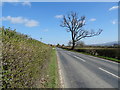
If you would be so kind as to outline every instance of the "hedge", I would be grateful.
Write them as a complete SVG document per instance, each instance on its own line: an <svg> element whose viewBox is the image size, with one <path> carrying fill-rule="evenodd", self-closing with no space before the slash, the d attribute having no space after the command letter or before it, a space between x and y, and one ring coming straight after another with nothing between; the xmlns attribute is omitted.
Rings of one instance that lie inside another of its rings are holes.
<svg viewBox="0 0 120 90"><path fill-rule="evenodd" d="M49 59L51 55L51 51L52 49L51 47L32 38L26 35L21 34L15 31L16 30L12 30L9 28L4 28L3 26L2 31L2 41L3 45L2 50L2 70L3 71L2 76L3 85L1 86L4 88L30 88L37 87L38 84L40 84L39 81L44 75L45 72L47 68L49 63Z"/></svg>
<svg viewBox="0 0 120 90"><path fill-rule="evenodd" d="M83 49L85 48L81 49L75 49L75 51L88 53L92 55L103 56L108 57L115 58L120 60L120 56L118 48L98 48L90 49L92 48L88 49L90 48Z"/></svg>

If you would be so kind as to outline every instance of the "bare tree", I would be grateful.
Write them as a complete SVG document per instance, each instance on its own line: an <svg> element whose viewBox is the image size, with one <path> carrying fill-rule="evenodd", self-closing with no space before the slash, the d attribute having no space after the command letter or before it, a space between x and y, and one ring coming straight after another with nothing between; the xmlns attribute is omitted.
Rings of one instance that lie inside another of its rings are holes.
<svg viewBox="0 0 120 90"><path fill-rule="evenodd" d="M61 27L65 27L68 32L71 32L72 40L72 48L70 49L74 49L75 45L75 43L83 38L87 37L91 37L99 35L102 31L102 29L100 29L96 32L95 32L92 30L90 31L83 29L83 27L85 24L85 16L83 16L80 18L79 18L77 13L75 12L71 12L71 13L65 16L64 14L63 19L60 25Z"/></svg>

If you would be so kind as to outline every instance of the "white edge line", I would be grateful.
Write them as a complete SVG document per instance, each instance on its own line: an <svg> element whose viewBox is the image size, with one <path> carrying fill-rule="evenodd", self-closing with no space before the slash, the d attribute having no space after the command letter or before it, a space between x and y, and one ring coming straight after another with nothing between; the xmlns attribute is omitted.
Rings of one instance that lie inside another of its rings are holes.
<svg viewBox="0 0 120 90"><path fill-rule="evenodd" d="M120 77L106 70L99 67L99 69L109 74L110 74L115 77L119 79L120 79Z"/></svg>
<svg viewBox="0 0 120 90"><path fill-rule="evenodd" d="M58 54L57 49L56 52L57 56L58 66L59 76L60 80L61 88L65 88L64 84L64 80L62 75L62 71L60 67L59 55Z"/></svg>

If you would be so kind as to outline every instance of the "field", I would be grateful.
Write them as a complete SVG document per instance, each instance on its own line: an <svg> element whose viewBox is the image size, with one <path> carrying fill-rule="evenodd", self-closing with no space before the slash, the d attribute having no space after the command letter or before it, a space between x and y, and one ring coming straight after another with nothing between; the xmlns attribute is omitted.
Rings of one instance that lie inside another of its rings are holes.
<svg viewBox="0 0 120 90"><path fill-rule="evenodd" d="M26 35L22 34L19 33L14 30L12 30L9 28L5 29L3 26L2 31L2 41L3 45L2 50L2 78L3 88L25 88L46 87L56 87L57 83L56 81L57 77L56 72L57 74L57 66L50 65L53 64L50 62L54 62L53 65L57 64L56 62L56 58L52 59L51 57L56 55L55 51L52 47L34 39ZM54 67L54 70L52 73L55 77L50 79L45 79L46 77L48 78L52 75L48 75L52 72L49 71L52 66L53 67ZM44 84L49 81L48 85L50 83L52 84L49 86ZM51 53L52 52L54 53ZM52 61L53 60L55 61ZM52 81L53 80L55 81Z"/></svg>

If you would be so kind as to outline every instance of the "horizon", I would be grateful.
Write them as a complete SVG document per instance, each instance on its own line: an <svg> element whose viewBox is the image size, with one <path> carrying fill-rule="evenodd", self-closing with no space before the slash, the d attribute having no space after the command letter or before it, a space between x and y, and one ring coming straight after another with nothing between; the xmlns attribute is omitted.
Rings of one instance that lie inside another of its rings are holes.
<svg viewBox="0 0 120 90"><path fill-rule="evenodd" d="M42 38L42 42L48 44L63 44L67 45L67 44L71 38L69 33L63 28L59 26L62 19L62 15L65 15L71 11L73 11L78 12L80 17L84 15L87 17L86 22L85 29L89 30L94 29L96 32L99 28L103 29L103 32L98 36L93 37L89 38L82 39L85 43L86 44L96 44L105 43L109 42L118 41L118 21L117 23L118 17L118 6L117 8L118 3L116 2L73 2L75 3L67 2L31 2L23 3L25 2L10 3L4 2L3 6L2 7L2 19L1 17L2 22L2 26L5 26L5 28L10 27L13 29L16 29L16 31L22 33L22 34L26 34L31 37L37 40L41 41L40 38Z"/></svg>

